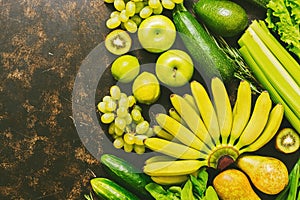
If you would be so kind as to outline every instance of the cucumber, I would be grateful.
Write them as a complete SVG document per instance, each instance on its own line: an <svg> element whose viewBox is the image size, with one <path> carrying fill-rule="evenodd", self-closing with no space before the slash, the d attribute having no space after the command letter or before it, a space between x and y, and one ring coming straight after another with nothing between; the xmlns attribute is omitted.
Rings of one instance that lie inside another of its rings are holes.
<svg viewBox="0 0 300 200"><path fill-rule="evenodd" d="M90 181L92 188L96 195L100 197L105 200L116 200L114 199L123 200L139 200L139 198L116 183L111 180L106 178L102 178L98 177L99 178L94 178L90 180Z"/></svg>
<svg viewBox="0 0 300 200"><path fill-rule="evenodd" d="M103 154L101 157L101 162L104 166L104 170L107 172L111 179L115 181L122 186L128 190L143 198L144 199L153 199L149 193L145 188L146 185L151 182L151 178L137 169L131 164L123 159L111 154Z"/></svg>
<svg viewBox="0 0 300 200"><path fill-rule="evenodd" d="M207 83L211 83L211 78L218 77L224 81L225 83L229 83L234 77L234 72L236 68L234 61L229 58L226 54L216 43L212 37L205 29L184 6L183 4L177 4L173 12L173 21L178 32L179 32L183 42L186 47L190 53L195 62L198 63L198 67L196 69Z"/></svg>

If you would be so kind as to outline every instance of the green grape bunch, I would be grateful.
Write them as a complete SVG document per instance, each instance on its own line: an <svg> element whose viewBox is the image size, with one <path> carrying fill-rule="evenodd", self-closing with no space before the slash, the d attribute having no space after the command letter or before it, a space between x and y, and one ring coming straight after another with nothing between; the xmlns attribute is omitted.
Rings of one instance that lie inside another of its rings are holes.
<svg viewBox="0 0 300 200"><path fill-rule="evenodd" d="M141 22L152 15L158 15L162 13L164 9L170 10L174 9L175 5L183 2L183 0L104 0L104 2L113 4L115 10L111 12L110 17L107 19L106 24L107 28L114 29L120 26L125 30L131 33L135 33L137 30Z"/></svg>
<svg viewBox="0 0 300 200"><path fill-rule="evenodd" d="M98 103L97 108L101 115L100 119L103 124L108 124L108 133L112 136L113 140L113 146L118 149L123 148L125 152L130 152L134 151L138 154L141 154L145 152L145 148L144 141L145 139L154 135L154 132L148 121L146 121L142 115L142 108L136 104L136 100L134 96L131 95L129 96L121 92L119 86L113 85L110 89L109 94L103 97L101 102Z"/></svg>

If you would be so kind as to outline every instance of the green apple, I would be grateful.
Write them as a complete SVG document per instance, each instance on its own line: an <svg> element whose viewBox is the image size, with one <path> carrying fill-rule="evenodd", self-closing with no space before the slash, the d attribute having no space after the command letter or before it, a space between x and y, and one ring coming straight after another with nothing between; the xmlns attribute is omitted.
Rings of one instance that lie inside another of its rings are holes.
<svg viewBox="0 0 300 200"><path fill-rule="evenodd" d="M194 70L193 62L190 56L185 52L181 50L173 49L174 50L169 50L161 54L158 58L156 62L156 74L159 80L165 84L172 87L179 87L185 85L191 78L193 74Z"/></svg>
<svg viewBox="0 0 300 200"><path fill-rule="evenodd" d="M129 55L124 55L119 57L112 63L111 72L112 74L115 79L123 83L128 83L132 81L139 73L140 69L140 65L138 60L135 56Z"/></svg>
<svg viewBox="0 0 300 200"><path fill-rule="evenodd" d="M150 52L155 53L160 53L169 49L173 44L176 38L176 31L174 23L167 17L162 15L154 15L150 17L149 17L142 21L139 27L138 32L138 39L143 48Z"/></svg>

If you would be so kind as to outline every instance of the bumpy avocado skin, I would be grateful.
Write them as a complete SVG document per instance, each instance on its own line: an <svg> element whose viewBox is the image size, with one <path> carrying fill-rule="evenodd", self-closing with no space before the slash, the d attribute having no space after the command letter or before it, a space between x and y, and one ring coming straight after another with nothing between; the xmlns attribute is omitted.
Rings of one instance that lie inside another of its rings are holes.
<svg viewBox="0 0 300 200"><path fill-rule="evenodd" d="M237 35L243 31L247 27L248 23L248 17L246 11L239 5L233 2L229 1L219 1L203 0L199 0L194 6L194 10L197 16L200 20L202 22L213 32L218 35L225 37L232 37Z"/></svg>

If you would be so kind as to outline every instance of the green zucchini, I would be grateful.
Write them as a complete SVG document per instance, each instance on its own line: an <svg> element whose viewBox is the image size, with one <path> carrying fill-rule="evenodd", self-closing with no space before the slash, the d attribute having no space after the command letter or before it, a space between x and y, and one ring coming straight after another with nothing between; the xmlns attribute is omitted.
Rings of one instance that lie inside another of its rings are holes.
<svg viewBox="0 0 300 200"><path fill-rule="evenodd" d="M173 12L173 21L178 32L179 32L183 42L190 54L194 60L198 65L196 69L200 74L204 80L207 79L206 83L210 83L211 78L215 77L219 77L226 83L230 82L234 77L234 73L236 66L233 60L229 58L226 54L216 43L210 34L206 30L182 4L177 4Z"/></svg>
<svg viewBox="0 0 300 200"><path fill-rule="evenodd" d="M146 185L151 182L151 178L137 169L131 164L123 159L111 154L103 154L101 157L101 162L103 165L104 169L108 174L112 180L116 181L119 184L128 190L143 198L144 199L152 199L151 195L149 193L145 188Z"/></svg>
<svg viewBox="0 0 300 200"><path fill-rule="evenodd" d="M139 200L139 198L132 193L128 191L127 190L111 180L106 178L102 178L98 177L99 178L94 178L90 180L90 181L92 188L96 195L100 197L105 200L117 200L115 199L122 200Z"/></svg>

